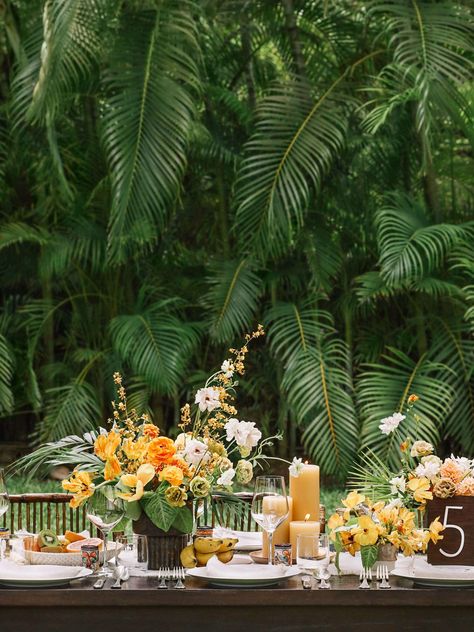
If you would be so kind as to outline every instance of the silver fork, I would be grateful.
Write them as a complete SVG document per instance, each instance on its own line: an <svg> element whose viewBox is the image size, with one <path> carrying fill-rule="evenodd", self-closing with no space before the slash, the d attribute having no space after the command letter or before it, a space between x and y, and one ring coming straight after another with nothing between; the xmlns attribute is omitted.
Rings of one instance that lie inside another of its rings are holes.
<svg viewBox="0 0 474 632"><path fill-rule="evenodd" d="M168 589L168 586L166 582L168 578L169 573L169 569L163 567L159 569L159 572L160 584L158 585L158 589Z"/></svg>
<svg viewBox="0 0 474 632"><path fill-rule="evenodd" d="M363 568L360 574L360 582L359 589L370 589L370 586L368 582L369 576L369 569L365 568Z"/></svg>
<svg viewBox="0 0 474 632"><path fill-rule="evenodd" d="M389 582L389 574L388 567L386 566L382 566L381 573L381 582L379 588L382 589L390 589L391 587L390 583Z"/></svg>
<svg viewBox="0 0 474 632"><path fill-rule="evenodd" d="M176 567L175 570L174 574L174 578L176 581L176 583L174 587L176 589L185 589L185 583L184 585L183 581L185 578L185 572L184 568L182 568Z"/></svg>

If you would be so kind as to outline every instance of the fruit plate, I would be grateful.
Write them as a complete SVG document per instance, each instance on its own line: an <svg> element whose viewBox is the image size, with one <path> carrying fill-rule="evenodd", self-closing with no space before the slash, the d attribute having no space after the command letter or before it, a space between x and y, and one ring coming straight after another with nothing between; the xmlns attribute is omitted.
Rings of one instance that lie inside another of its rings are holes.
<svg viewBox="0 0 474 632"><path fill-rule="evenodd" d="M53 553L45 552L25 551L25 557L28 564L33 565L76 566L81 566L81 552ZM116 550L116 546L115 542L108 542L107 547L107 561L114 557ZM119 552L124 545L117 544ZM101 564L103 560L103 555L101 551L100 555L101 561Z"/></svg>
<svg viewBox="0 0 474 632"><path fill-rule="evenodd" d="M474 587L474 567L470 566L440 566L436 567L426 564L415 569L397 568L391 572L391 575L399 577L413 581L415 585L437 587Z"/></svg>
<svg viewBox="0 0 474 632"><path fill-rule="evenodd" d="M0 584L4 586L30 588L58 586L64 585L75 579L81 579L92 574L93 570L77 566L64 567L53 565L32 566L3 563L0 566Z"/></svg>
<svg viewBox="0 0 474 632"><path fill-rule="evenodd" d="M215 577L209 572L207 567L200 567L187 570L187 575L191 576L217 587L231 588L266 587L277 585L281 582L286 580L299 574L300 570L296 568L283 567L279 574L271 577L261 576L259 577L257 573L255 575L244 577Z"/></svg>

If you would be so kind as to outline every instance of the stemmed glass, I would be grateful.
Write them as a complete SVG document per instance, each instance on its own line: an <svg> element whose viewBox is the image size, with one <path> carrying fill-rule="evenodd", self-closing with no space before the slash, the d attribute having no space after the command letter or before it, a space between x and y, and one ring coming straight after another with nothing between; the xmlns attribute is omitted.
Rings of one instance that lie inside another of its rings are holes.
<svg viewBox="0 0 474 632"><path fill-rule="evenodd" d="M121 520L125 513L124 503L121 499L117 498L112 495L107 495L97 490L96 492L87 502L87 509L86 507L87 518L101 531L103 539L103 565L101 570L97 575L109 577L115 575L107 562L107 541L108 535Z"/></svg>
<svg viewBox="0 0 474 632"><path fill-rule="evenodd" d="M0 468L0 518L7 512L10 507L10 502L6 485L5 481L4 472L3 468ZM0 562L3 558L4 554L5 542L0 539Z"/></svg>
<svg viewBox="0 0 474 632"><path fill-rule="evenodd" d="M289 512L289 508L284 478L281 476L258 476L255 481L255 485L251 508L251 514L256 523L260 525L268 534L268 564L273 565L273 535L278 526L288 517Z"/></svg>

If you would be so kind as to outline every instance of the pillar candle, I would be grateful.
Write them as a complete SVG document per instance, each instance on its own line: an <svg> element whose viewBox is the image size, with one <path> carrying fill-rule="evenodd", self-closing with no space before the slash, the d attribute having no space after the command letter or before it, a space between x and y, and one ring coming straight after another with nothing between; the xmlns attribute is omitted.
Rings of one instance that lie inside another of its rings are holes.
<svg viewBox="0 0 474 632"><path fill-rule="evenodd" d="M290 541L292 548L292 555L293 559L296 559L297 553L297 535L318 535L320 528L319 522L309 520L295 521L291 521L289 526L290 534Z"/></svg>
<svg viewBox="0 0 474 632"><path fill-rule="evenodd" d="M320 502L319 471L319 466L308 464L304 464L300 473L298 476L290 476L290 495L293 499L293 520L298 521L303 521L308 513L310 515L309 520L319 522L320 512L319 506Z"/></svg>
<svg viewBox="0 0 474 632"><path fill-rule="evenodd" d="M293 502L291 497L288 497L288 503L289 511L288 516L279 527L275 530L273 537L273 544L285 544L290 542L289 529L289 525L292 519L292 508ZM263 557L268 557L268 537L267 532L263 531L262 547ZM268 498L264 498L264 507L265 505L265 501Z"/></svg>

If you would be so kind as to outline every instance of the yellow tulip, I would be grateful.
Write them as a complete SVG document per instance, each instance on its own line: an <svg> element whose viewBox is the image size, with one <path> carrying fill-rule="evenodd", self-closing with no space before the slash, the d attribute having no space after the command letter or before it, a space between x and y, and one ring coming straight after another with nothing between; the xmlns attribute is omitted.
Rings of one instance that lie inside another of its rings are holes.
<svg viewBox="0 0 474 632"><path fill-rule="evenodd" d="M118 476L122 472L120 463L118 459L115 455L113 455L107 459L104 469L104 476L105 480L112 480Z"/></svg>
<svg viewBox="0 0 474 632"><path fill-rule="evenodd" d="M128 438L123 442L122 449L129 460L141 460L145 455L147 451L148 447L148 441L147 437L143 436L134 441Z"/></svg>
<svg viewBox="0 0 474 632"><path fill-rule="evenodd" d="M112 457L115 453L117 449L120 444L121 440L120 434L112 430L107 435L103 434L99 435L94 443L94 452L101 460L106 461Z"/></svg>
<svg viewBox="0 0 474 632"><path fill-rule="evenodd" d="M413 478L408 482L407 487L413 492L413 496L416 502L423 503L433 498L433 495L431 491L429 491L430 486L430 482L427 478L423 477L421 478Z"/></svg>
<svg viewBox="0 0 474 632"><path fill-rule="evenodd" d="M365 515L358 518L358 525L354 527L351 531L354 537L354 541L361 545L361 546L372 545L376 543L379 537L379 531L376 524L374 522L371 517Z"/></svg>

